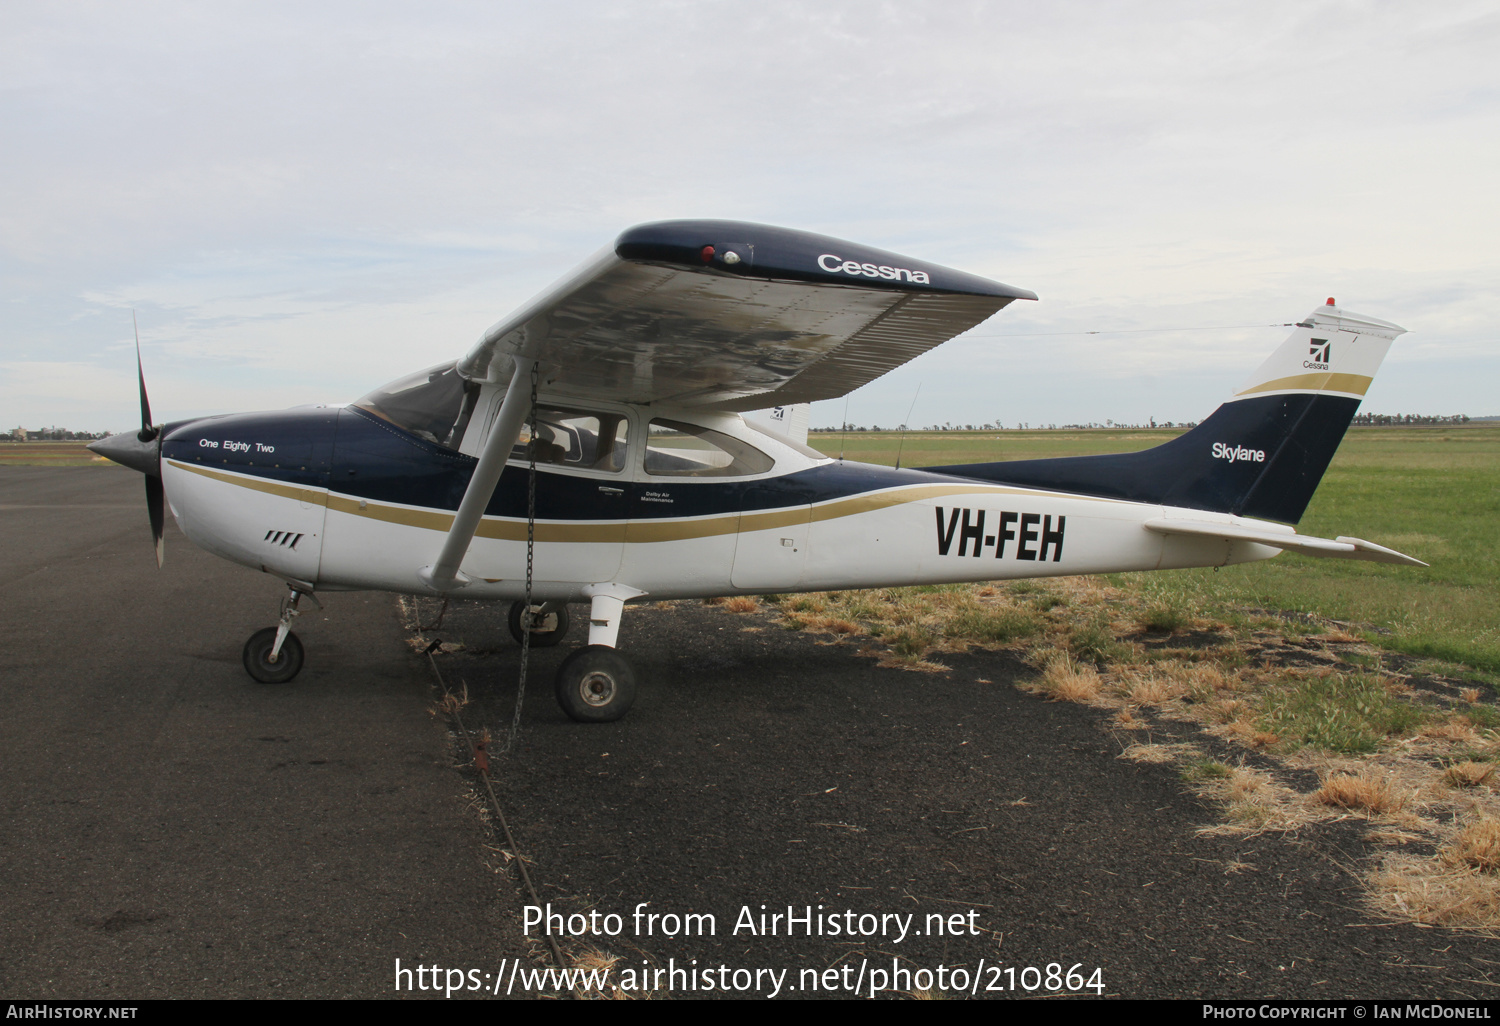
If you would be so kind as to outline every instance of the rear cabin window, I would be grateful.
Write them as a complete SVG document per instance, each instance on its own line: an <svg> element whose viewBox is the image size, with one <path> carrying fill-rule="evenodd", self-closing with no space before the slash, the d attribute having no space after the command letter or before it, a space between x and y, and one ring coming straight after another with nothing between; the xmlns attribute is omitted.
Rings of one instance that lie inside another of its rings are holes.
<svg viewBox="0 0 1500 1026"><path fill-rule="evenodd" d="M538 406L536 417L536 436L533 444L529 417L522 425L520 440L511 451L510 460L529 462L533 450L538 465L551 465L616 473L625 469L627 452L628 418L619 414L590 412Z"/></svg>
<svg viewBox="0 0 1500 1026"><path fill-rule="evenodd" d="M651 420L645 458L645 472L652 476L689 477L741 477L766 473L774 467L774 460L768 455L745 442L725 434L695 425L668 420Z"/></svg>

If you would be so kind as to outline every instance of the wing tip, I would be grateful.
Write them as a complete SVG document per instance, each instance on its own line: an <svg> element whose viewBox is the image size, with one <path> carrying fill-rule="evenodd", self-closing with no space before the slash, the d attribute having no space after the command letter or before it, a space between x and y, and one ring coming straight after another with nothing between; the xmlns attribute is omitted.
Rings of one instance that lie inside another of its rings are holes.
<svg viewBox="0 0 1500 1026"><path fill-rule="evenodd" d="M717 220L672 220L643 223L624 230L615 240L614 255L623 260L667 264L707 273L856 287L896 292L939 293L980 296L999 299L1039 299L1035 292L866 245L796 229L755 223Z"/></svg>

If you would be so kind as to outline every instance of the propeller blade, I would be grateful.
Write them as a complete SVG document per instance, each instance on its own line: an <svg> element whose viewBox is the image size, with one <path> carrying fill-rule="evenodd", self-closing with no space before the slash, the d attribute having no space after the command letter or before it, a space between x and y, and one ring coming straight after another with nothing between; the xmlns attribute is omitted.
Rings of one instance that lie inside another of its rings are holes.
<svg viewBox="0 0 1500 1026"><path fill-rule="evenodd" d="M156 431L152 426L151 415L144 377L139 339L139 335L135 312L132 310L132 319L135 336L137 355L140 404L141 408L142 426L138 436L141 441L149 441L155 437Z"/></svg>
<svg viewBox="0 0 1500 1026"><path fill-rule="evenodd" d="M148 512L152 530L157 564L160 570L163 563L164 551L163 533L164 529L164 489L162 480L159 474L149 474L145 477Z"/></svg>

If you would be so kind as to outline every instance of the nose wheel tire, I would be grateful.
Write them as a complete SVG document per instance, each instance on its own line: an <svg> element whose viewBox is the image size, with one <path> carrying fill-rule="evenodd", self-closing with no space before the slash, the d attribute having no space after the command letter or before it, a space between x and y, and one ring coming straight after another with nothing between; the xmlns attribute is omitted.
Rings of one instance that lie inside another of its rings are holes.
<svg viewBox="0 0 1500 1026"><path fill-rule="evenodd" d="M566 658L559 668L555 680L556 698L566 714L576 722L612 722L624 717L635 700L636 684L631 665L612 648L600 645L591 645L579 649Z"/></svg>
<svg viewBox="0 0 1500 1026"><path fill-rule="evenodd" d="M565 606L559 606L555 611L541 614L531 613L531 639L530 644L534 647L553 647L561 642L569 629L569 616ZM517 601L511 605L508 620L510 632L518 645L523 643L523 620L527 612L525 601Z"/></svg>
<svg viewBox="0 0 1500 1026"><path fill-rule="evenodd" d="M275 642L277 628L269 627L254 633L245 644L242 654L242 662L247 673L258 682L272 684L286 683L298 675L303 665L304 655L302 644L295 633L288 633L275 662L270 662L270 654Z"/></svg>

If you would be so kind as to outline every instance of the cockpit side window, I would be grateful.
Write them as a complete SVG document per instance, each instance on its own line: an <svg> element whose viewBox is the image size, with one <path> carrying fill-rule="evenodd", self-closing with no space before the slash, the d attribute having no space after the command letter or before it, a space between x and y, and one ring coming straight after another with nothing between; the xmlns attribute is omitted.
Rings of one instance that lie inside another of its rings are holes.
<svg viewBox="0 0 1500 1026"><path fill-rule="evenodd" d="M582 411L538 406L536 413L537 428L534 443L531 437L529 420L522 425L520 440L512 449L510 459L514 461L529 461L534 448L538 465L550 465L614 473L622 472L626 465L629 420L624 414Z"/></svg>
<svg viewBox="0 0 1500 1026"><path fill-rule="evenodd" d="M771 457L748 443L723 433L688 423L657 419L650 422L644 466L645 472L650 476L734 477L752 476L770 471L775 463Z"/></svg>
<svg viewBox="0 0 1500 1026"><path fill-rule="evenodd" d="M472 415L479 393L479 385L461 378L452 362L409 375L373 391L359 400L354 405L430 442L454 449L459 447Z"/></svg>

